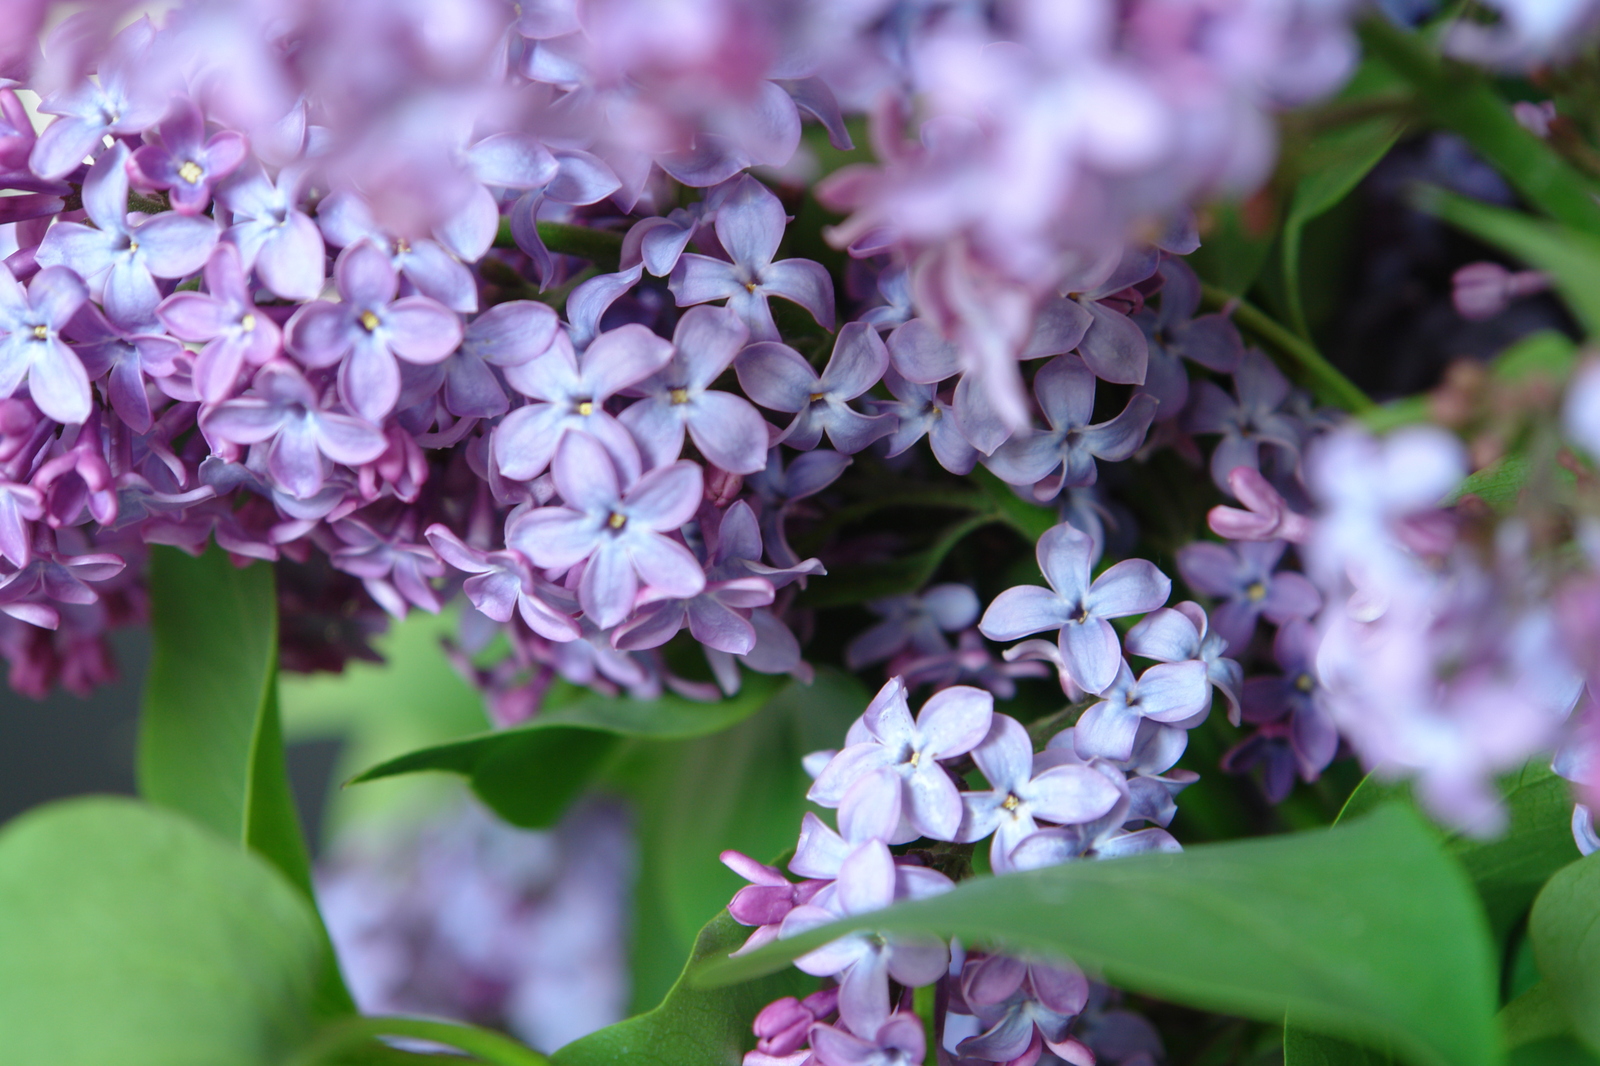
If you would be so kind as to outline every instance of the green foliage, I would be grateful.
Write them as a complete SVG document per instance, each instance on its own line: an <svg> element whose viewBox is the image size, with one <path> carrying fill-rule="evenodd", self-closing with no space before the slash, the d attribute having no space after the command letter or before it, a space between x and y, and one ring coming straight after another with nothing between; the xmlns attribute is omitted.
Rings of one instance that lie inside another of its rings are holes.
<svg viewBox="0 0 1600 1066"><path fill-rule="evenodd" d="M240 842L272 862L311 901L312 894L309 859L288 785L276 693L278 625L272 568L263 564L236 568L221 549L213 547L196 559L169 548L153 549L150 576L153 653L142 702L138 754L139 791L152 802L177 810L226 838ZM354 1010L330 951L318 986L322 1013L334 1015Z"/></svg>
<svg viewBox="0 0 1600 1066"><path fill-rule="evenodd" d="M1100 971L1117 985L1195 1007L1275 1021L1287 1013L1313 1027L1368 1043L1387 1044L1418 1066L1489 1066L1501 1060L1494 1022L1494 963L1481 912L1459 867L1443 854L1430 831L1400 805L1389 805L1345 827L1194 847L1186 852L1082 863L967 882L945 896L901 905L705 967L698 978L710 986L762 974L851 929L957 935L970 942L1065 955Z"/></svg>
<svg viewBox="0 0 1600 1066"><path fill-rule="evenodd" d="M125 800L96 798L49 805L15 820L0 835L0 1032L4 1032L4 1060L13 1066L261 1066L276 1064L311 1032L316 976L324 948L316 920L297 891L265 863L184 818Z"/></svg>
<svg viewBox="0 0 1600 1066"><path fill-rule="evenodd" d="M1592 1050L1600 1050L1600 922L1596 922L1600 909L1600 852L1583 858L1556 872L1540 893L1530 915L1529 931L1540 971L1548 985L1551 998L1562 1008L1576 1036Z"/></svg>
<svg viewBox="0 0 1600 1066"><path fill-rule="evenodd" d="M700 703L668 692L656 699L611 698L559 681L548 695L546 708L536 719L516 728L485 733L406 754L372 767L354 779L354 784L422 771L448 771L467 777L477 795L508 822L533 829L550 826L617 750L624 736L672 739L697 736L725 729L758 711L781 685L777 678L748 674L738 696L712 704Z"/></svg>
<svg viewBox="0 0 1600 1066"><path fill-rule="evenodd" d="M606 1028L564 1046L551 1057L555 1066L608 1066L624 1062L640 1066L737 1066L753 1041L750 1028L755 1015L775 998L808 993L807 982L792 970L728 988L706 990L693 987L687 976L702 961L726 955L742 943L751 930L737 924L725 911L705 926L696 939L687 965L663 1001L655 1009Z"/></svg>
<svg viewBox="0 0 1600 1066"><path fill-rule="evenodd" d="M1386 1051L1378 1051L1332 1037L1310 1032L1292 1023L1292 1019L1286 1022L1284 1037L1284 1066L1395 1066L1396 1059Z"/></svg>

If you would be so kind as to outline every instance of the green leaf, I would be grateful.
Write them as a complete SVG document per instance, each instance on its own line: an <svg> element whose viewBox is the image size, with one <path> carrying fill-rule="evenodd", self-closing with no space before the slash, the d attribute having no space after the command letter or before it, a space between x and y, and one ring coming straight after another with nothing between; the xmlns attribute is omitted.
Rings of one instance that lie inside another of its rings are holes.
<svg viewBox="0 0 1600 1066"><path fill-rule="evenodd" d="M1520 1046L1514 1049L1510 1055L1509 1066L1600 1066L1600 1059L1590 1053L1570 1037L1560 1036Z"/></svg>
<svg viewBox="0 0 1600 1066"><path fill-rule="evenodd" d="M1289 377L1306 388L1319 403L1364 416L1375 407L1372 401L1308 341L1282 325L1257 307L1233 294L1209 285L1202 285L1204 305L1212 309L1227 308L1238 326L1264 342L1280 355L1279 364Z"/></svg>
<svg viewBox="0 0 1600 1066"><path fill-rule="evenodd" d="M1537 898L1530 917L1529 931L1538 965L1553 999L1564 1011L1576 1035L1592 1050L1600 1050L1600 853L1592 854L1568 865L1552 876Z"/></svg>
<svg viewBox="0 0 1600 1066"><path fill-rule="evenodd" d="M780 679L748 673L737 696L708 705L669 692L654 700L608 697L559 681L547 697L547 708L536 718L520 727L485 733L406 754L372 767L352 780L352 784L423 771L449 771L466 777L480 798L510 823L530 828L548 827L611 757L624 737L685 738L721 731L750 716L768 701L781 684Z"/></svg>
<svg viewBox="0 0 1600 1066"><path fill-rule="evenodd" d="M4 1033L4 1061L15 1066L275 1066L310 1034L318 959L324 951L318 924L301 896L267 864L180 817L126 799L92 798L49 805L22 816L0 833L0 1033Z"/></svg>
<svg viewBox="0 0 1600 1066"><path fill-rule="evenodd" d="M814 582L796 598L797 605L807 608L823 608L862 603L890 596L916 591L926 586L944 560L961 540L983 526L1009 520L1000 514L986 513L971 516L945 528L929 548L884 562L836 569L820 580Z"/></svg>
<svg viewBox="0 0 1600 1066"><path fill-rule="evenodd" d="M1565 1013L1554 997L1549 983L1541 980L1505 1006L1498 1016L1507 1047L1512 1049L1552 1037L1566 1034L1571 1028Z"/></svg>
<svg viewBox="0 0 1600 1066"><path fill-rule="evenodd" d="M1284 1066L1394 1066L1396 1060L1388 1052L1375 1050L1306 1030L1287 1020L1284 1035Z"/></svg>
<svg viewBox="0 0 1600 1066"><path fill-rule="evenodd" d="M1068 956L1123 987L1198 1008L1277 1022L1287 1013L1311 1027L1370 1044L1387 1044L1418 1066L1489 1066L1502 1060L1494 1021L1496 968L1480 910L1460 869L1440 851L1430 831L1406 808L1392 804L1347 826L1195 847L1183 853L1079 863L963 883L947 895L897 906L708 966L697 976L710 986L764 973L848 931L926 932Z"/></svg>
<svg viewBox="0 0 1600 1066"><path fill-rule="evenodd" d="M612 1066L621 1062L642 1066L739 1066L744 1052L755 1044L750 1027L756 1014L771 1001L786 995L805 995L814 984L793 970L729 988L704 990L693 987L687 976L699 962L721 956L737 948L751 932L738 924L724 911L706 925L694 942L694 948L682 973L659 1006L648 1012L602 1029L563 1047L552 1055L553 1066Z"/></svg>
<svg viewBox="0 0 1600 1066"><path fill-rule="evenodd" d="M1425 210L1549 274L1559 292L1590 335L1600 334L1600 237L1510 210L1475 201L1437 187L1425 187L1416 192L1415 204Z"/></svg>
<svg viewBox="0 0 1600 1066"><path fill-rule="evenodd" d="M636 888L635 1001L643 1006L656 1002L675 974L659 967L686 956L703 924L723 909L744 882L718 861L721 851L732 849L764 860L793 847L807 803L803 798L810 782L800 762L805 753L837 745L850 724L866 706L870 695L849 675L822 668L810 686L792 682L745 722L715 735L673 742L632 741L606 778L634 802L641 850Z"/></svg>
<svg viewBox="0 0 1600 1066"><path fill-rule="evenodd" d="M1377 117L1329 131L1310 144L1303 158L1310 171L1298 181L1291 196L1281 231L1282 271L1291 324L1302 337L1310 338L1303 309L1300 276L1302 239L1306 225L1339 204L1391 149L1402 131L1401 124L1393 117ZM1356 78L1389 89L1393 77L1385 77L1369 63ZM1366 86L1353 84L1341 99L1358 98Z"/></svg>
<svg viewBox="0 0 1600 1066"><path fill-rule="evenodd" d="M1185 259L1202 279L1229 293L1246 293L1252 288L1266 263L1276 235L1272 228L1257 229L1249 223L1243 205L1225 202L1212 205L1207 211L1207 224L1203 228L1203 244Z"/></svg>
<svg viewBox="0 0 1600 1066"><path fill-rule="evenodd" d="M181 812L227 838L237 841L271 861L308 899L313 900L309 861L288 782L276 694L277 612L272 568L261 563L235 568L224 551L213 546L197 559L165 546L153 549L150 576L153 652L142 701L137 765L140 793L152 802ZM329 953L320 993L324 1011L330 1014L347 1013L354 1007Z"/></svg>

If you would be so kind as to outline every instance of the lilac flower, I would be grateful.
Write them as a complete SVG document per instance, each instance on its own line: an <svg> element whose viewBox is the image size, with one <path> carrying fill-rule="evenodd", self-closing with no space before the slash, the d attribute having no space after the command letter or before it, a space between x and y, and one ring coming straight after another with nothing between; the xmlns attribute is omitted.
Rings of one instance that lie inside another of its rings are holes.
<svg viewBox="0 0 1600 1066"><path fill-rule="evenodd" d="M350 518L333 523L332 532L345 545L330 552L329 558L334 567L361 579L366 590L381 607L397 619L404 619L409 605L437 614L443 606L428 579L443 576L445 565L428 545L411 542L413 528L407 520L392 534L385 535L359 519Z"/></svg>
<svg viewBox="0 0 1600 1066"><path fill-rule="evenodd" d="M119 141L95 163L83 185L83 203L96 229L78 223L58 222L48 230L36 256L42 266L69 266L87 282L103 289L104 308L116 319L127 321L147 317L161 301L155 278L179 278L200 270L218 239L215 221L167 211L134 225L127 222L129 181L126 169L128 150Z"/></svg>
<svg viewBox="0 0 1600 1066"><path fill-rule="evenodd" d="M353 192L338 192L318 202L316 223L325 240L334 247L346 248L366 239L389 251L392 264L402 277L420 294L436 300L455 311L468 314L478 311L478 284L472 272L437 241L416 237L405 239L395 237L379 227L366 203Z"/></svg>
<svg viewBox="0 0 1600 1066"><path fill-rule="evenodd" d="M338 389L344 403L363 418L378 423L393 409L402 389L398 358L417 365L430 365L446 359L462 341L462 328L456 315L438 302L423 296L397 297L398 276L388 257L373 243L364 241L342 251L334 271L341 302L316 301L299 308L285 329L286 346L306 367L323 368L339 364Z"/></svg>
<svg viewBox="0 0 1600 1066"><path fill-rule="evenodd" d="M1185 413L1185 427L1192 433L1222 435L1211 455L1210 472L1217 487L1228 490L1230 473L1239 466L1260 470L1260 449L1263 444L1275 447L1291 456L1298 456L1303 431L1295 418L1282 410L1290 395L1290 385L1274 364L1260 351L1252 348L1244 354L1234 375L1234 397L1228 396L1216 383L1205 381L1198 383L1191 406Z"/></svg>
<svg viewBox="0 0 1600 1066"><path fill-rule="evenodd" d="M672 357L672 346L640 325L630 324L601 335L578 357L565 333L559 331L545 355L510 369L506 377L513 387L536 401L509 414L496 431L493 452L502 475L517 480L531 480L544 470L568 430L588 435L602 443L626 479L637 478L641 465L638 449L629 432L602 406L612 395L660 370Z"/></svg>
<svg viewBox="0 0 1600 1066"><path fill-rule="evenodd" d="M293 301L312 300L321 291L325 277L325 246L315 223L297 207L298 187L304 175L293 166L280 171L275 182L269 180L259 166L251 164L218 189L218 201L231 213L232 221L223 238L239 247L245 269L253 269L265 286L282 299Z"/></svg>
<svg viewBox="0 0 1600 1066"><path fill-rule="evenodd" d="M815 879L792 883L777 868L759 863L738 851L723 851L719 858L727 867L750 883L738 891L728 905L730 917L743 925L757 927L745 943L733 955L746 954L777 938L783 920L795 909L808 903L828 882Z"/></svg>
<svg viewBox="0 0 1600 1066"><path fill-rule="evenodd" d="M34 173L45 179L60 179L79 167L86 157L99 151L106 135L137 135L156 122L166 106L165 96L140 68L148 54L154 31L148 18L141 18L117 35L106 55L99 61L96 80L84 79L71 89L50 94L39 104L39 112L59 116L44 129L31 151L29 165Z"/></svg>
<svg viewBox="0 0 1600 1066"><path fill-rule="evenodd" d="M1118 638L1107 619L1152 611L1162 606L1170 594L1170 580L1146 560L1128 559L1113 565L1090 584L1090 563L1095 545L1088 536L1066 524L1054 526L1041 537L1035 554L1050 589L1025 584L1005 591L991 603L978 627L993 640L1010 640L1058 627L1060 652L1066 670L1080 687L1091 693L1103 692L1116 678L1120 663Z"/></svg>
<svg viewBox="0 0 1600 1066"><path fill-rule="evenodd" d="M846 665L853 670L892 658L910 646L919 653L929 655L949 650L949 644L942 632L955 632L967 627L977 618L980 606L976 595L969 586L960 584L942 584L929 588L920 594L907 594L868 603L868 609L883 619L852 639L845 649Z"/></svg>
<svg viewBox="0 0 1600 1066"><path fill-rule="evenodd" d="M1163 828L1155 827L1133 830L1126 828L1131 809L1131 795L1127 803L1121 801L1107 814L1091 822L1057 828L1042 829L1026 838L1011 852L1011 862L1019 870L1035 869L1083 859L1104 859L1151 852L1177 852L1183 850L1176 839ZM1128 787L1119 771L1104 760L1096 759L1089 764L1125 791Z"/></svg>
<svg viewBox="0 0 1600 1066"><path fill-rule="evenodd" d="M1321 597L1312 583L1298 572L1273 572L1288 546L1283 540L1259 542L1247 541L1229 545L1198 541L1185 546L1177 553L1178 569L1185 582L1195 591L1224 601L1211 611L1211 626L1226 642L1229 649L1242 653L1248 646L1260 615L1277 625L1293 619L1310 619L1321 607Z"/></svg>
<svg viewBox="0 0 1600 1066"><path fill-rule="evenodd" d="M1452 302L1458 314L1470 321L1480 321L1494 317L1506 310L1514 299L1547 291L1552 284L1549 275L1539 271L1512 272L1499 264L1491 262L1474 262L1459 268L1452 277Z"/></svg>
<svg viewBox="0 0 1600 1066"><path fill-rule="evenodd" d="M494 306L473 317L466 327L460 347L444 363L443 401L447 410L461 418L490 418L506 413L510 403L492 367L510 368L522 366L549 349L560 329L558 317L548 305L531 301L509 301Z"/></svg>
<svg viewBox="0 0 1600 1066"><path fill-rule="evenodd" d="M884 375L884 381L896 402L869 401L878 413L894 415L896 429L889 439L888 457L902 454L927 435L931 449L941 466L952 473L963 475L970 473L976 463L978 452L961 432L955 409L940 399L935 386L908 381L891 366Z"/></svg>
<svg viewBox="0 0 1600 1066"><path fill-rule="evenodd" d="M1267 541L1279 538L1292 543L1303 544L1310 538L1312 525L1309 519L1289 509L1286 500L1257 469L1241 465L1228 473L1228 488L1233 497L1244 505L1243 509L1218 505L1208 512L1208 523L1213 531L1227 540Z"/></svg>
<svg viewBox="0 0 1600 1066"><path fill-rule="evenodd" d="M214 185L234 172L243 161L248 150L246 139L235 131L223 130L206 139L204 119L198 107L190 99L178 98L157 130L156 141L134 151L127 163L138 184L153 189L169 190L173 207L182 214L195 215L204 212L209 205Z"/></svg>
<svg viewBox="0 0 1600 1066"><path fill-rule="evenodd" d="M281 332L276 322L256 309L237 247L225 243L217 245L205 267L206 293L180 292L167 297L156 309L157 316L180 340L206 343L195 360L192 373L196 393L203 402L214 403L230 396L244 366L260 367L280 352Z"/></svg>
<svg viewBox="0 0 1600 1066"><path fill-rule="evenodd" d="M838 982L840 1019L854 1032L875 1032L889 1016L889 978L911 987L929 984L943 976L950 960L947 944L935 938L852 933L795 959L796 967L815 976L833 976ZM782 923L780 938L790 938L840 919L870 913L891 905L896 895L896 864L882 841L871 840L855 849L843 863L826 907L813 903L793 909Z"/></svg>
<svg viewBox="0 0 1600 1066"><path fill-rule="evenodd" d="M35 550L27 564L0 579L0 612L43 629L57 629L61 620L60 605L85 605L97 603L101 595L90 585L107 581L121 573L126 564L120 556L109 553L62 554L49 548L46 540L46 550Z"/></svg>
<svg viewBox="0 0 1600 1066"><path fill-rule="evenodd" d="M705 200L680 208L675 208L664 217L647 217L634 224L624 239L620 262L624 268L639 263L652 275L660 277L670 276L693 236L715 215Z"/></svg>
<svg viewBox="0 0 1600 1066"><path fill-rule="evenodd" d="M870 1039L864 1039L844 1030L826 1025L814 1025L810 1031L810 1041L816 1061L822 1066L920 1066L926 1056L926 1041L921 1020L916 1015L903 1011L892 1014L871 1035Z"/></svg>
<svg viewBox="0 0 1600 1066"><path fill-rule="evenodd" d="M1340 738L1325 704L1326 696L1316 678L1314 663L1319 640L1310 623L1296 619L1283 625L1274 642L1274 656L1284 674L1277 676L1252 677L1244 685L1244 719L1258 727L1257 732L1223 755L1222 768L1240 773L1260 764L1264 770L1264 789L1270 802L1281 802L1292 789L1296 773L1305 781L1315 781L1336 755Z"/></svg>
<svg viewBox="0 0 1600 1066"><path fill-rule="evenodd" d="M645 397L622 412L618 419L631 432L648 464L653 467L671 462L680 455L685 429L704 458L719 468L737 474L751 474L765 468L769 425L745 399L709 387L734 360L749 335L745 326L730 310L697 306L684 313L674 330L672 359L667 365L629 390Z"/></svg>
<svg viewBox="0 0 1600 1066"><path fill-rule="evenodd" d="M1205 666L1207 678L1215 689L1223 694L1230 707L1230 722L1239 724L1241 690L1244 683L1243 670L1239 663L1222 655L1228 644L1220 635L1209 631L1207 614L1196 602L1184 601L1172 608L1163 608L1149 614L1129 631L1124 642L1128 654L1167 663L1200 660Z"/></svg>
<svg viewBox="0 0 1600 1066"><path fill-rule="evenodd" d="M963 1039L957 1049L960 1056L993 1062L1016 1062L1042 1042L1058 1057L1075 1066L1093 1066L1093 1054L1068 1034L1068 1026L1088 1003L1089 983L1083 973L1070 963L1054 965L997 955L968 956L961 973L961 998L985 1027L981 1034Z"/></svg>
<svg viewBox="0 0 1600 1066"><path fill-rule="evenodd" d="M692 518L700 502L702 482L699 466L683 460L648 472L626 488L604 447L584 433L568 433L563 437L552 463L552 474L565 506L538 508L523 513L508 525L507 543L541 567L565 570L586 562L579 586L579 599L586 614L603 630L623 620L633 610L641 581L656 594L688 599L705 587L705 575L695 557L682 545L666 536Z"/></svg>
<svg viewBox="0 0 1600 1066"><path fill-rule="evenodd" d="M865 323L847 323L839 332L829 361L820 376L796 350L775 341L762 341L749 345L738 357L735 367L741 386L755 402L769 409L796 413L792 422L777 440L804 451L817 447L825 431L832 445L845 455L859 452L875 440L894 431L893 415L865 416L848 407L848 401L861 395L879 381L888 365L888 353L876 331Z"/></svg>
<svg viewBox="0 0 1600 1066"><path fill-rule="evenodd" d="M762 530L770 557L780 566L794 566L800 558L787 543L783 522L796 501L820 492L838 478L854 460L835 451L819 450L796 455L785 470L780 448L774 447L769 452L767 468L747 480L747 485L763 503Z"/></svg>
<svg viewBox="0 0 1600 1066"><path fill-rule="evenodd" d="M6 481L0 483L0 554L20 569L28 565L32 555L30 524L44 517L43 497L38 490L27 484Z"/></svg>
<svg viewBox="0 0 1600 1066"><path fill-rule="evenodd" d="M738 178L717 207L714 227L719 241L733 262L690 253L680 256L668 284L680 307L722 299L748 325L752 339L774 342L780 338L767 303L770 296L781 296L802 306L825 328L832 328L835 316L832 280L820 263L799 259L772 260L783 237L786 218L777 197L749 175Z"/></svg>
<svg viewBox="0 0 1600 1066"><path fill-rule="evenodd" d="M621 189L621 180L607 163L591 153L574 149L560 149L553 154L557 169L548 183L527 189L513 204L507 216L516 245L529 256L542 286L550 277L554 265L537 227L537 220L541 209L547 200L559 204L578 206L596 203ZM458 240L451 240L458 253L477 251ZM464 258L478 258L468 253Z"/></svg>
<svg viewBox="0 0 1600 1066"><path fill-rule="evenodd" d="M152 317L130 323L115 323L92 304L84 304L67 328L76 344L75 351L90 379L108 377L107 392L113 410L128 427L140 433L148 432L154 423L146 381L174 374L187 353L184 347L172 337L161 334L161 324Z"/></svg>
<svg viewBox="0 0 1600 1066"><path fill-rule="evenodd" d="M438 556L448 565L471 575L463 584L463 592L476 609L489 618L501 623L509 622L515 612L536 633L550 641L565 642L578 639L579 631L572 618L549 602L554 587L535 574L525 557L514 551L482 552L468 546L444 525L435 522L424 531L425 537Z"/></svg>
<svg viewBox="0 0 1600 1066"><path fill-rule="evenodd" d="M1086 710L1077 724L1075 732L1078 753L1085 758L1102 757L1117 761L1132 757L1137 732L1143 719L1188 728L1191 719L1203 718L1210 705L1210 689L1204 663L1194 660L1174 663L1160 663L1150 667L1136 680L1125 661L1121 663L1115 680L1102 694L1103 699Z"/></svg>
<svg viewBox="0 0 1600 1066"><path fill-rule="evenodd" d="M838 807L853 784L885 766L894 769L901 792L902 823L890 843L902 843L924 836L941 840L953 840L962 820L962 803L955 785L938 761L962 756L976 747L990 731L993 697L982 690L961 686L940 691L927 701L913 724L903 682L896 676L882 688L862 716L866 737L840 751L826 766L809 791L806 798L826 807Z"/></svg>
<svg viewBox="0 0 1600 1066"><path fill-rule="evenodd" d="M308 499L321 493L327 476L326 461L353 466L373 461L383 452L387 442L376 428L356 418L324 409L311 386L294 366L278 359L263 367L256 375L252 391L244 396L222 402L201 415L201 426L208 437L242 445L268 443L266 467L277 487L297 499Z"/></svg>
<svg viewBox="0 0 1600 1066"><path fill-rule="evenodd" d="M1040 500L1054 499L1064 487L1094 484L1097 476L1096 458L1117 462L1132 455L1143 443L1158 406L1154 397L1136 394L1120 414L1107 422L1091 425L1096 379L1078 356L1064 355L1054 358L1037 372L1033 389L1052 430L1013 437L1000 446L985 463L997 476L1014 485L1034 485L1033 494Z"/></svg>
<svg viewBox="0 0 1600 1066"><path fill-rule="evenodd" d="M60 333L89 297L75 273L63 267L48 267L36 274L25 291L9 270L0 263L0 331L5 335L0 347L0 398L11 397L26 380L31 400L48 417L64 424L83 423L89 416L92 407L89 378L77 355L60 338Z"/></svg>
<svg viewBox="0 0 1600 1066"><path fill-rule="evenodd" d="M1010 853L1021 840L1039 829L1035 818L1063 825L1091 821L1107 813L1122 795L1104 776L1083 765L1051 766L1036 774L1033 769L1033 746L1026 730L1012 717L997 714L984 741L973 750L972 757L992 787L986 792L962 792L964 811L956 841L968 844L991 836L990 863L996 873L1011 872Z"/></svg>
<svg viewBox="0 0 1600 1066"><path fill-rule="evenodd" d="M1159 414L1165 419L1178 417L1186 405L1190 392L1188 374L1182 360L1187 359L1218 373L1234 373L1245 350L1236 328L1227 316L1217 313L1194 317L1202 299L1200 281L1181 259L1168 258L1159 267L1163 281L1158 312L1143 311L1133 318L1144 332L1149 343L1149 362L1142 390L1160 400Z"/></svg>

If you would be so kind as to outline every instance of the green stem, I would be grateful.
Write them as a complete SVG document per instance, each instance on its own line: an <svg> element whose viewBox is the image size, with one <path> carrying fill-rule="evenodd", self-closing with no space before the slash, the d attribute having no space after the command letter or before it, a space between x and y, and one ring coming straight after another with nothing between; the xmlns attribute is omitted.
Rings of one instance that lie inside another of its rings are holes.
<svg viewBox="0 0 1600 1066"><path fill-rule="evenodd" d="M499 1033L466 1025L428 1020L396 1017L354 1017L328 1027L293 1061L293 1066L316 1066L337 1061L337 1057L353 1051L382 1037L407 1037L424 1040L460 1050L491 1066L550 1066L550 1060L545 1056Z"/></svg>
<svg viewBox="0 0 1600 1066"><path fill-rule="evenodd" d="M913 1009L924 1024L926 1041L925 1062L937 1061L940 1044L937 1022L937 995L938 987L936 983L915 988L913 995Z"/></svg>
<svg viewBox="0 0 1600 1066"><path fill-rule="evenodd" d="M571 255L589 260L606 270L615 270L619 262L623 239L620 234L579 225L541 221L537 223L540 238L551 253ZM502 219L495 242L496 247L508 248L515 247L509 220Z"/></svg>
<svg viewBox="0 0 1600 1066"><path fill-rule="evenodd" d="M1361 413L1374 408L1374 403L1311 344L1273 319L1257 307L1214 286L1204 285L1202 294L1206 306L1213 308L1230 307L1235 322L1271 346L1291 362L1292 375L1308 387L1317 401L1353 413Z"/></svg>
<svg viewBox="0 0 1600 1066"><path fill-rule="evenodd" d="M1360 23L1359 30L1364 49L1408 81L1416 90L1430 117L1437 123L1460 134L1528 200L1554 218L1580 231L1600 236L1600 206L1594 199L1594 186L1545 142L1517 122L1510 108L1478 71L1441 59L1417 36L1376 15Z"/></svg>

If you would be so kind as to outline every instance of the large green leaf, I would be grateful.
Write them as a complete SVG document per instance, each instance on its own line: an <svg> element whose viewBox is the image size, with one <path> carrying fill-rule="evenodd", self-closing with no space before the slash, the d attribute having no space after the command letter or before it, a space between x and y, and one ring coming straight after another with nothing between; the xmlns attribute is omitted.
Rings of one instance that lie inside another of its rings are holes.
<svg viewBox="0 0 1600 1066"><path fill-rule="evenodd" d="M355 778L353 784L422 771L448 771L467 777L478 796L508 822L530 828L548 827L618 749L623 738L633 736L665 740L698 736L723 730L747 718L765 704L782 684L777 678L749 674L737 696L715 703L700 703L669 692L655 699L611 698L564 683L554 685L541 715L521 727L485 733L409 753L376 765Z"/></svg>
<svg viewBox="0 0 1600 1066"><path fill-rule="evenodd" d="M751 932L722 912L700 931L684 971L660 1005L648 1012L602 1029L563 1047L552 1056L553 1066L610 1066L624 1062L640 1066L738 1066L744 1052L754 1045L750 1027L756 1013L770 1002L785 995L805 995L809 982L793 970L728 988L708 990L691 987L687 974L703 960L719 957L738 947Z"/></svg>
<svg viewBox="0 0 1600 1066"><path fill-rule="evenodd" d="M1308 1031L1292 1023L1292 1019L1286 1023L1284 1037L1284 1066L1394 1066L1396 1060L1388 1052L1375 1050L1332 1037Z"/></svg>
<svg viewBox="0 0 1600 1066"><path fill-rule="evenodd" d="M12 1066L262 1066L278 1063L311 1032L314 988L322 946L317 922L301 896L268 865L183 818L127 800L94 798L49 805L13 821L0 836L0 1058Z"/></svg>
<svg viewBox="0 0 1600 1066"><path fill-rule="evenodd" d="M1563 1009L1577 1036L1593 1050L1600 1051L1600 853L1592 854L1568 865L1551 878L1537 898L1530 917L1529 931L1539 969L1555 1002Z"/></svg>
<svg viewBox="0 0 1600 1066"><path fill-rule="evenodd" d="M1460 868L1441 852L1430 831L1404 806L1391 804L1347 826L1195 847L1183 853L1077 863L996 878L977 878L936 899L908 903L775 944L745 957L711 964L697 976L710 985L766 973L850 929L932 933L1071 957L1123 987L1204 1009L1275 1021L1289 1014L1309 1026L1368 1044L1392 1046L1405 1060L1425 1066L1488 1066L1502 1060L1495 1024L1495 965L1481 911Z"/></svg>
<svg viewBox="0 0 1600 1066"><path fill-rule="evenodd" d="M743 882L717 860L723 850L733 849L765 860L794 847L807 804L803 798L810 782L800 763L806 752L839 746L851 721L865 708L869 694L850 676L823 669L809 686L792 682L745 722L715 735L673 742L633 741L607 774L608 781L634 801L641 855L636 889L634 972L636 1005L655 1004L677 973L665 967L687 955L703 925L724 907Z"/></svg>
<svg viewBox="0 0 1600 1066"><path fill-rule="evenodd" d="M138 779L141 793L152 802L184 813L228 839L238 841L271 861L310 901L313 897L309 862L287 778L276 690L278 625L273 572L265 563L236 568L222 550L212 547L197 559L165 546L152 551L150 583L153 652L142 701L138 753ZM353 1005L329 953L319 1000L330 1015L353 1010Z"/></svg>

